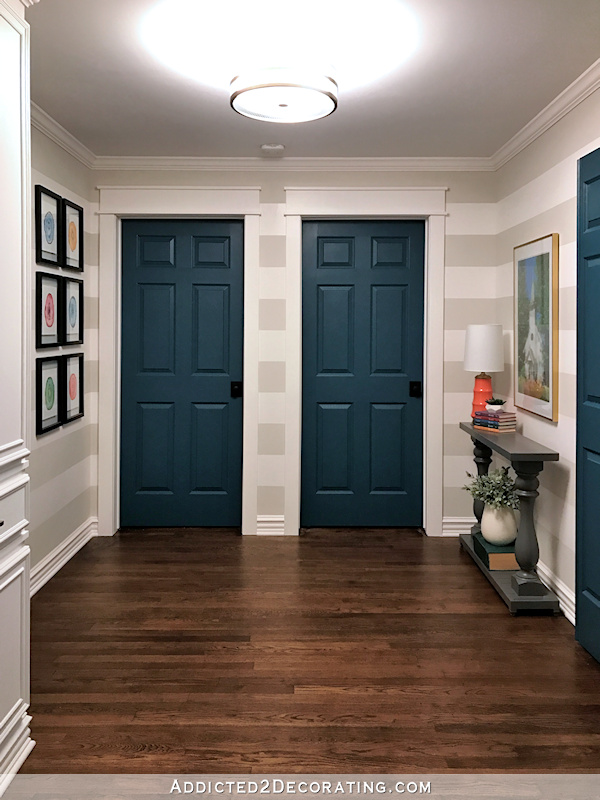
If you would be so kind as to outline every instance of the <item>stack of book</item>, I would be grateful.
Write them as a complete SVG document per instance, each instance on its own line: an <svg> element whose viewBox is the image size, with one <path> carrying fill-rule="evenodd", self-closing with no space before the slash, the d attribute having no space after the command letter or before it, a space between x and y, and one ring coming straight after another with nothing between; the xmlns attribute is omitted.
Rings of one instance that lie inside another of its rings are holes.
<svg viewBox="0 0 600 800"><path fill-rule="evenodd" d="M473 426L477 429L495 432L516 432L516 413L501 410L495 411L484 410L486 411L477 411L473 420Z"/></svg>
<svg viewBox="0 0 600 800"><path fill-rule="evenodd" d="M491 570L518 570L519 566L516 560L515 553L515 544L500 546L491 544L485 540L480 532L473 534L472 538L474 551L479 558L486 567Z"/></svg>

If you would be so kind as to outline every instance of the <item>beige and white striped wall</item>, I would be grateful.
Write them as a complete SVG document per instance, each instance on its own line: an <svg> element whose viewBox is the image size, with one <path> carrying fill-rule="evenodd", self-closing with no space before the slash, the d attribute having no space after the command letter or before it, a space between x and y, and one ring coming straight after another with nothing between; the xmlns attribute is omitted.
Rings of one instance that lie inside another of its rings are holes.
<svg viewBox="0 0 600 800"><path fill-rule="evenodd" d="M39 184L84 207L84 242L85 268L82 277L84 281L84 314L85 332L83 345L35 350L35 272L75 275L48 266L35 264L35 249L33 241L32 270L29 283L30 319L30 356L29 369L31 510L30 541L32 556L31 586L33 592L37 591L73 553L94 535L97 529L98 373L98 244L97 205L91 201L86 169L51 142L43 140L38 132L33 131L37 157L33 160L32 185ZM35 367L36 357L84 352L84 417L39 437L35 436Z"/></svg>
<svg viewBox="0 0 600 800"><path fill-rule="evenodd" d="M359 160L340 169L323 164L306 169L243 163L218 159L214 166L189 159L185 169L176 159L97 159L85 167L77 161L78 195L92 212L97 198L93 186L163 187L260 187L257 326L258 352L255 364L258 412L256 431L252 434L256 443L256 533L281 533L292 480L298 475L286 452L290 404L297 403L298 385L290 386L286 358L296 333L287 329L291 311L286 305L291 275L286 264L286 187L447 187L444 286L444 371L437 377L443 390L443 515L443 524L437 532L452 536L469 528L472 519L470 496L461 488L472 465L472 444L457 424L469 416L473 376L462 369L464 333L468 323L499 322L504 325L506 370L494 378L495 393L510 398L512 391L512 249L516 245L555 231L560 235L560 387L558 424L549 423L524 412L518 415L523 433L561 452L561 461L542 473L538 519L543 570L570 599L574 586L575 308L576 157L597 147L597 121L600 116L600 92L592 91L502 166L466 164L451 171L425 167L370 168ZM93 445L77 445L73 456L59 434L56 438L57 461L54 506L35 511L37 521L32 534L34 553L43 554L48 544L35 546L35 538L50 544L61 536L52 521L69 505L68 478L60 479L58 474L94 456ZM43 133L35 132L32 164L39 178L46 175L67 192L73 160L45 168L45 161L61 148L43 142ZM87 280L95 268L91 262L86 277L91 329L89 338L86 324L86 352L93 365L96 332L93 328L95 295ZM46 503L45 495L39 491L51 473L40 463L31 505ZM97 423L91 412L86 415L85 428ZM95 473L89 470L89 488L93 497ZM96 234L90 214L88 237ZM64 536L73 533L65 523ZM94 389L93 366L89 386Z"/></svg>

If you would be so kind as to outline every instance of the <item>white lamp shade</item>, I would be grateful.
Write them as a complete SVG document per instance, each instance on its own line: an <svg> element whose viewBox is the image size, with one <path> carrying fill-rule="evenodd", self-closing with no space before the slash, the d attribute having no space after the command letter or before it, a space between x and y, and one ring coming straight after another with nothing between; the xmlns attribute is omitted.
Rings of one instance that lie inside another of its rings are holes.
<svg viewBox="0 0 600 800"><path fill-rule="evenodd" d="M504 368L503 339L503 333L501 324L479 324L467 326L465 342L464 363L464 370L478 373L485 372L502 372Z"/></svg>

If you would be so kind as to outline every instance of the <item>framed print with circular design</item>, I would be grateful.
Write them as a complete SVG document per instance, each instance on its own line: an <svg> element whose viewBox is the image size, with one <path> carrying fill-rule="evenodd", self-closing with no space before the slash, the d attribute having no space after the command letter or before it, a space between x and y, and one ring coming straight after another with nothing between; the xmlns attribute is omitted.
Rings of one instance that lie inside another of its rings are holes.
<svg viewBox="0 0 600 800"><path fill-rule="evenodd" d="M84 306L83 287L83 281L74 278L64 277L62 280L62 300L61 304L62 311L61 320L60 343L65 345L78 344L83 344L83 310Z"/></svg>
<svg viewBox="0 0 600 800"><path fill-rule="evenodd" d="M62 214L62 197L42 186L35 185L35 225L36 259L37 263L59 266L62 258L62 249L60 245Z"/></svg>
<svg viewBox="0 0 600 800"><path fill-rule="evenodd" d="M84 415L84 390L83 386L84 368L83 354L62 356L63 365L61 381L63 406L62 421L66 424Z"/></svg>
<svg viewBox="0 0 600 800"><path fill-rule="evenodd" d="M63 199L62 223L63 227L64 257L63 266L67 268L76 270L83 271L84 262L83 247L83 209L69 200Z"/></svg>
<svg viewBox="0 0 600 800"><path fill-rule="evenodd" d="M36 348L56 347L60 344L61 328L60 324L62 299L61 287L62 279L57 275L38 272L36 276Z"/></svg>
<svg viewBox="0 0 600 800"><path fill-rule="evenodd" d="M60 401L59 395L60 389L60 364L61 358L56 356L45 358L36 359L36 435L39 436L61 426Z"/></svg>

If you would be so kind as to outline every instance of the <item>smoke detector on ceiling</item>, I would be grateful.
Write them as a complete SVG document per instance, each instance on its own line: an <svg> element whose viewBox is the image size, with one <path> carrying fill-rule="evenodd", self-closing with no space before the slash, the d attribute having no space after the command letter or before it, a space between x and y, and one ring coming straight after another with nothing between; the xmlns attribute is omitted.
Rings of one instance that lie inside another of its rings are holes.
<svg viewBox="0 0 600 800"><path fill-rule="evenodd" d="M282 144L262 144L260 147L262 157L271 158L279 158L283 157L285 146Z"/></svg>

